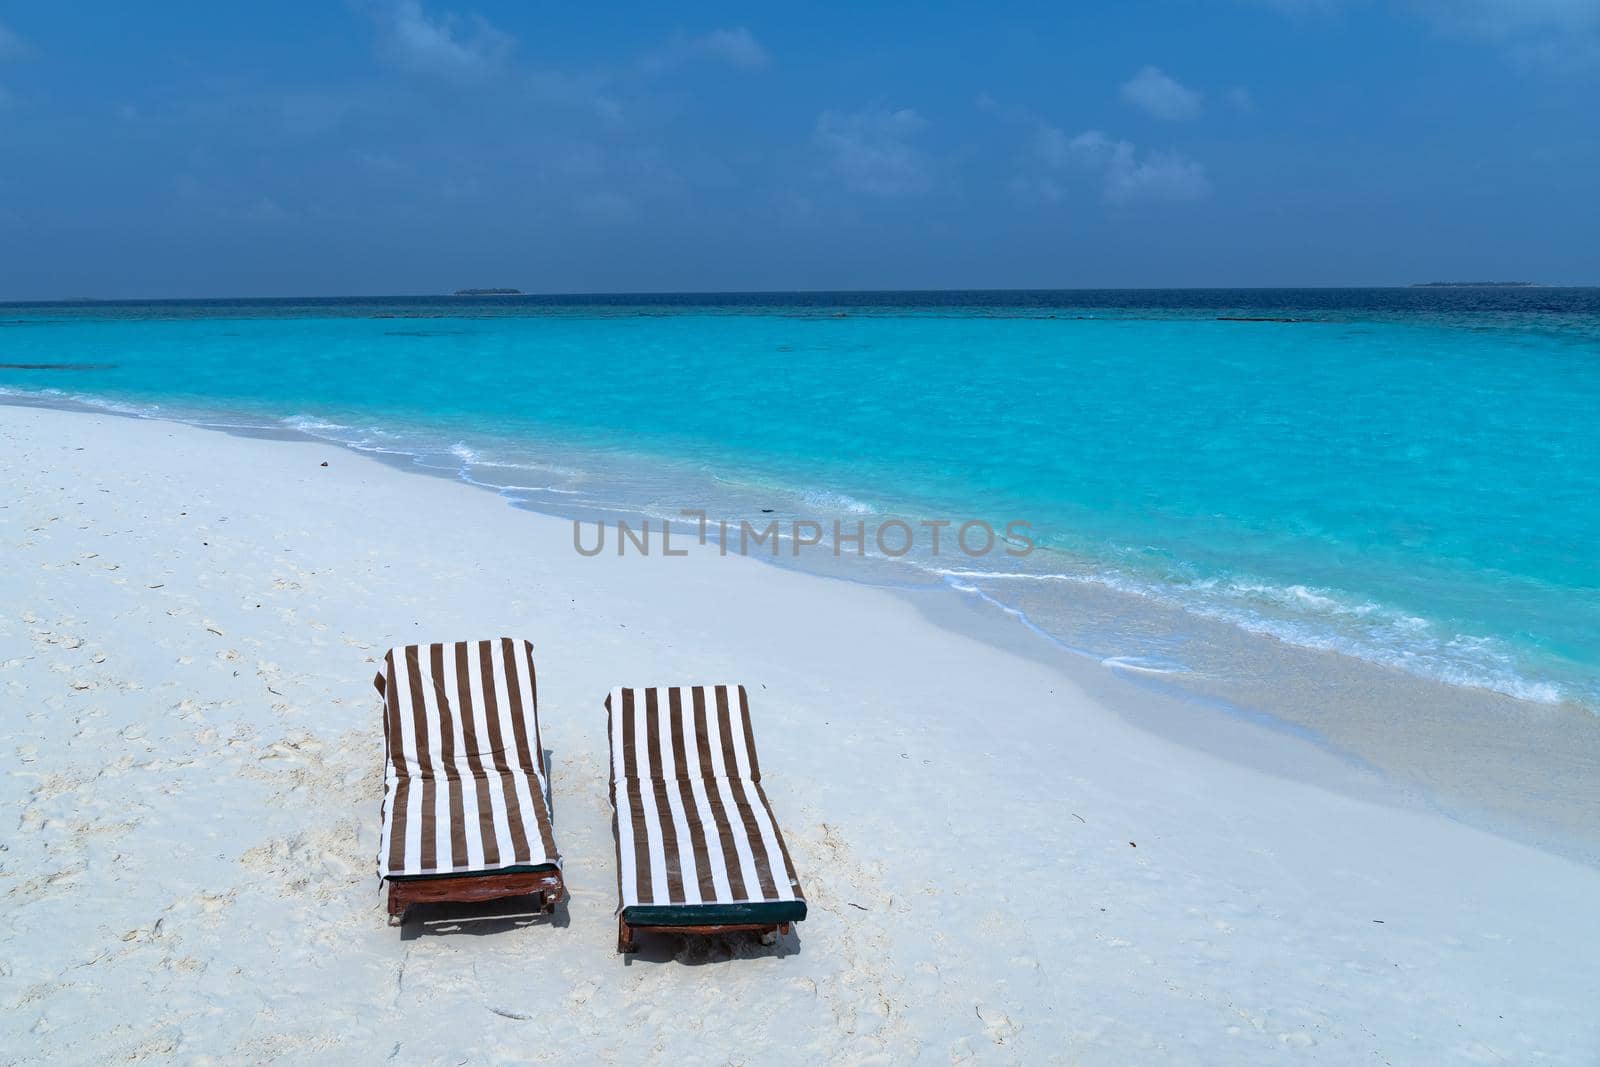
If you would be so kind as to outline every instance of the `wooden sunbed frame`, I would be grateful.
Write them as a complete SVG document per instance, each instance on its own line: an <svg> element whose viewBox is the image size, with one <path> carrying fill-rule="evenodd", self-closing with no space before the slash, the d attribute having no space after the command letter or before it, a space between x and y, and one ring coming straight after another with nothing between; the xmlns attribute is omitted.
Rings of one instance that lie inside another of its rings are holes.
<svg viewBox="0 0 1600 1067"><path fill-rule="evenodd" d="M538 730L536 685L531 642L501 638L488 641L400 646L388 652L372 683L384 702L385 763L392 766L391 779L399 775L402 763L434 763L420 744L405 753L408 726L396 724L401 713L390 695L391 681L401 691L435 690L434 702L415 712L419 724L426 711L459 720L462 738L473 736L462 707L451 704L468 702L470 673L481 668L486 689L492 688L491 671L500 679L501 700L509 698L509 707L501 710L500 718L522 716L523 724L514 724L517 769L533 791L539 834L506 821L512 809L482 812L475 828L454 826L450 841L440 839L437 858L431 850L402 862L399 836L391 855L380 857L379 874L387 884L388 925L401 926L410 905L449 902L474 903L504 898L538 896L538 910L550 915L567 896L549 821L548 769ZM484 834L484 846L477 857L495 856L488 846L497 843L501 855L523 856L522 864L469 871L471 850L462 851L467 833ZM434 674L431 664L449 656L464 664L448 684ZM474 772L507 774L513 753L510 736L506 758L495 757L496 771ZM402 808L389 811L390 796L386 785L385 819L397 819ZM438 866L451 873L434 874L426 869ZM490 737L496 745L501 741L491 725ZM398 833L387 820L384 834ZM474 656L479 668L470 667Z"/></svg>
<svg viewBox="0 0 1600 1067"><path fill-rule="evenodd" d="M807 916L806 903L777 823L763 791L744 685L725 684L613 689L605 701L610 748L612 825L619 868L618 953L634 953L639 932L684 936L753 933L769 946Z"/></svg>
<svg viewBox="0 0 1600 1067"><path fill-rule="evenodd" d="M541 898L541 912L552 915L557 905L567 897L560 869L546 871L473 873L440 877L388 880L388 921L390 926L402 925L407 910L413 903L478 902L503 898L538 894Z"/></svg>
<svg viewBox="0 0 1600 1067"><path fill-rule="evenodd" d="M735 932L758 932L763 944L771 944L778 936L786 936L790 930L790 922L773 924L651 925L634 925L619 915L618 952L624 954L637 952L637 945L634 935L641 931L669 934L690 935L714 935Z"/></svg>

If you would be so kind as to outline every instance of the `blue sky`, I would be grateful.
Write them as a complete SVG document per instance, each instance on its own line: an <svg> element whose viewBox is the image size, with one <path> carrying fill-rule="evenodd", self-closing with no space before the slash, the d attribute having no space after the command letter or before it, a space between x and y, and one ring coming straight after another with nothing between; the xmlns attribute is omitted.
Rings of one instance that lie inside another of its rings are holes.
<svg viewBox="0 0 1600 1067"><path fill-rule="evenodd" d="M879 288L1401 284L1419 280L1481 278L1600 284L1600 0L1276 0L930 5L910 16L901 5L534 5L471 0L355 0L349 3L0 4L0 299L424 293L495 284L546 292Z"/></svg>

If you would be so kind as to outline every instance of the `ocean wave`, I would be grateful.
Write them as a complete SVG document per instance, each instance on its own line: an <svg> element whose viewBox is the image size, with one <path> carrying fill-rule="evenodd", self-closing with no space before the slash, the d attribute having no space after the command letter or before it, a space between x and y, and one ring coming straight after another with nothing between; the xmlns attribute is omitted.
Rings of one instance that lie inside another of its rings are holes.
<svg viewBox="0 0 1600 1067"><path fill-rule="evenodd" d="M57 404L64 401L84 407L121 415L140 418L158 418L167 417L160 406L155 404L136 404L85 394L72 393L55 388L25 389L0 386L0 396L13 397L36 403Z"/></svg>
<svg viewBox="0 0 1600 1067"><path fill-rule="evenodd" d="M1022 626L1056 647L1080 656L1094 656L1089 651L1072 645L1038 624L1023 610L998 599L976 586L960 583L946 582L955 590L972 596L994 607L1018 621Z"/></svg>
<svg viewBox="0 0 1600 1067"><path fill-rule="evenodd" d="M574 496L581 495L582 490L565 488L547 485L528 485L492 483L473 480L473 484L497 490L504 493L529 492L547 493Z"/></svg>
<svg viewBox="0 0 1600 1067"><path fill-rule="evenodd" d="M1135 570L1087 563L1075 568L1069 556L1041 553L1034 558L1059 558L1067 565L1050 571L993 571L975 567L941 567L933 560L910 557L894 559L938 576L953 592L986 601L1055 645L1090 656L1049 632L999 590L1019 583L1094 586L1134 596L1302 648L1345 655L1447 683L1486 690L1545 705L1573 700L1595 705L1597 692L1537 677L1505 643L1487 635L1452 632L1446 625L1371 599L1302 583L1279 584L1248 577L1209 577L1184 581L1156 579ZM466 441L430 440L425 432L355 425L304 412L282 417L189 413L151 403L134 403L52 389L28 389L0 386L0 396L26 403L68 405L138 418L158 418L224 429L254 427L286 429L366 453L405 458L420 467L455 475L465 482L505 494L551 494L560 496L564 507L598 506L619 512L653 513L677 523L683 518L675 508L641 502L622 477L604 482L617 490L617 500L606 502L561 482L595 484L587 471L531 460L508 461L486 455L483 447ZM788 490L817 514L879 515L873 504L835 489ZM1155 673L1189 668L1162 664L1146 655L1094 655L1110 669ZM648 482L658 501L671 498L658 482ZM734 498L750 499L749 485L739 485ZM736 524L741 509L733 507L727 517ZM866 554L873 559L887 559L869 548Z"/></svg>
<svg viewBox="0 0 1600 1067"><path fill-rule="evenodd" d="M843 492L813 489L803 491L799 494L807 507L821 512L868 515L878 513L878 509L868 503Z"/></svg>
<svg viewBox="0 0 1600 1067"><path fill-rule="evenodd" d="M982 584L1055 583L1101 587L1154 602L1301 648L1344 655L1449 684L1487 690L1534 703L1553 705L1582 698L1558 683L1532 677L1503 642L1488 636L1454 633L1436 622L1371 600L1299 584L1277 585L1256 580L1211 578L1184 583L1156 581L1113 569L1088 567L1081 572L1028 572L926 567L962 591L982 589Z"/></svg>
<svg viewBox="0 0 1600 1067"><path fill-rule="evenodd" d="M283 427L300 432L318 435L351 431L353 427L314 416L297 414L282 418L278 421Z"/></svg>
<svg viewBox="0 0 1600 1067"><path fill-rule="evenodd" d="M1105 657L1100 661L1101 665L1113 669L1152 674L1174 674L1189 673L1189 668L1178 661L1157 657L1121 655Z"/></svg>
<svg viewBox="0 0 1600 1067"><path fill-rule="evenodd" d="M524 457L513 459L494 458L463 441L457 441L449 447L448 453L462 462L463 466L521 471L531 471L575 480L587 477L588 472L580 468ZM513 488L513 486L496 484L503 488Z"/></svg>
<svg viewBox="0 0 1600 1067"><path fill-rule="evenodd" d="M420 446L396 432L378 426L358 426L334 421L323 417L306 415L293 415L279 419L277 424L280 428L312 438L340 445L367 454L409 457L420 464L429 453L438 451Z"/></svg>
<svg viewBox="0 0 1600 1067"><path fill-rule="evenodd" d="M581 490L570 489L547 485L506 484L478 479L463 471L458 473L460 480L474 486L495 491L503 495L512 495L522 493L542 493L575 496L580 494Z"/></svg>

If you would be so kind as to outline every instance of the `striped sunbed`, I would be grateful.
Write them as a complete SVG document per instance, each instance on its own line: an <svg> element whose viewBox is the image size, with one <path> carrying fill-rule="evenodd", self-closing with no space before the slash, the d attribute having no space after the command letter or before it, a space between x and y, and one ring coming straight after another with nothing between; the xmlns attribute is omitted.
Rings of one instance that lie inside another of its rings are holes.
<svg viewBox="0 0 1600 1067"><path fill-rule="evenodd" d="M541 893L544 910L550 912L565 895L548 803L548 786L537 716L536 678L530 642L502 638L484 641L402 646L390 650L374 683L385 703L386 770L378 874L388 882L390 922L399 922L409 904L423 901L476 900Z"/></svg>
<svg viewBox="0 0 1600 1067"><path fill-rule="evenodd" d="M750 719L748 695L742 685L614 689L607 699L611 760L611 788L619 877L619 951L633 951L633 931L642 928L703 933L734 929L787 933L788 923L805 918L806 904L794 868L762 785Z"/></svg>

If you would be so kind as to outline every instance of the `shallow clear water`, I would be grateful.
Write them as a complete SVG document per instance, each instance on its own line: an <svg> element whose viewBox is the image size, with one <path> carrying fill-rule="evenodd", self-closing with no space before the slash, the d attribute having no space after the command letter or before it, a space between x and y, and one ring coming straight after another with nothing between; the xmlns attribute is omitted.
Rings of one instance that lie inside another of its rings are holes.
<svg viewBox="0 0 1600 1067"><path fill-rule="evenodd" d="M669 514L696 506L731 517L879 517L1024 520L1043 549L1023 559L916 551L904 562L1007 603L1008 589L1105 584L1310 647L1339 650L1434 677L1537 699L1600 703L1600 291L1531 289L917 294L192 303L0 307L0 387L18 394L78 397L176 417L294 428L451 467L541 505L612 503ZM1163 662L1132 625L1105 648L1154 665Z"/></svg>

